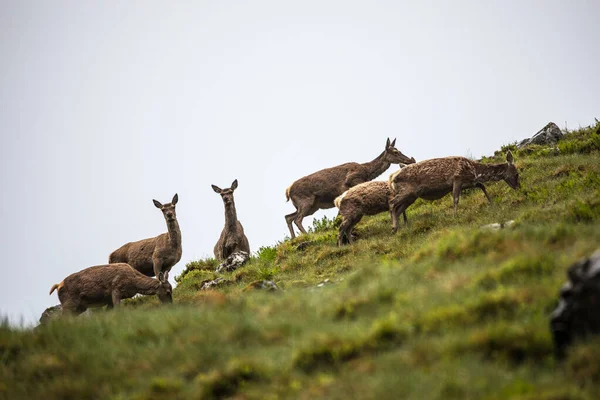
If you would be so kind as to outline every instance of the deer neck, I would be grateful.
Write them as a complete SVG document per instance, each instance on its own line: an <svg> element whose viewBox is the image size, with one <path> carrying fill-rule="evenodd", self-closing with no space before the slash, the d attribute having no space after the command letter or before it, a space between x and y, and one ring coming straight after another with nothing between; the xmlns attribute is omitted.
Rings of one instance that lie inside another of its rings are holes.
<svg viewBox="0 0 600 400"><path fill-rule="evenodd" d="M167 221L168 235L170 244L174 247L180 247L181 245L181 234L179 226L177 219L171 221Z"/></svg>
<svg viewBox="0 0 600 400"><path fill-rule="evenodd" d="M366 168L369 180L372 180L378 177L390 167L391 163L385 160L385 151L372 161L365 163L361 165Z"/></svg>
<svg viewBox="0 0 600 400"><path fill-rule="evenodd" d="M502 180L505 174L508 167L508 163L496 164L484 164L475 162L475 168L477 177L476 180L480 182L497 181Z"/></svg>
<svg viewBox="0 0 600 400"><path fill-rule="evenodd" d="M233 202L229 204L225 204L225 226L229 228L234 228L237 222L237 215L234 202Z"/></svg>
<svg viewBox="0 0 600 400"><path fill-rule="evenodd" d="M157 293L160 286L160 280L144 276L140 276L137 282L137 289L138 293L145 295L154 295Z"/></svg>

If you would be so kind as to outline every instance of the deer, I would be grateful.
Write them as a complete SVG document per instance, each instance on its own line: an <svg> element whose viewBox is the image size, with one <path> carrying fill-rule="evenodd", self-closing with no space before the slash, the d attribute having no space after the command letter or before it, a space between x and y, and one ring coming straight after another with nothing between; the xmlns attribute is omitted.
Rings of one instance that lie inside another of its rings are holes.
<svg viewBox="0 0 600 400"><path fill-rule="evenodd" d="M408 166L390 175L389 182L393 198L390 202L390 208L392 216L392 233L398 232L398 217L400 213L404 213L407 208L419 198L427 200L437 200L452 192L454 203L454 216L456 216L461 190L465 188L480 188L490 203L490 198L483 183L487 182L504 180L512 189L520 189L519 176L512 153L508 151L506 158L507 163L493 164L485 164L462 157L448 157L425 160Z"/></svg>
<svg viewBox="0 0 600 400"><path fill-rule="evenodd" d="M62 314L78 315L84 312L89 308L93 308L105 306L110 309L119 306L121 300L133 297L137 294L150 295L157 295L161 303L172 303L172 288L168 281L163 281L151 278L136 270L131 266L125 263L117 263L89 267L68 276L61 282L52 286L50 290L50 296L56 289L62 308Z"/></svg>
<svg viewBox="0 0 600 400"><path fill-rule="evenodd" d="M389 168L391 164L414 164L416 159L407 157L395 147L396 139L391 142L388 137L384 151L373 160L362 164L354 162L345 163L331 168L327 168L301 178L292 183L286 190L286 202L291 199L296 211L285 216L292 240L296 237L292 223L296 224L301 233L307 234L302 224L303 218L314 214L317 210L333 208L335 198L339 196L352 187L364 182L370 181L378 177Z"/></svg>
<svg viewBox="0 0 600 400"><path fill-rule="evenodd" d="M353 230L354 226L358 224L364 215L375 215L381 213L390 211L389 205L391 193L391 190L387 181L371 181L362 183L351 188L335 199L334 204L338 208L342 221L339 228L338 241L338 246L353 243L355 236ZM407 221L406 213L403 213L405 225Z"/></svg>
<svg viewBox="0 0 600 400"><path fill-rule="evenodd" d="M181 231L177 220L175 207L178 201L178 195L175 194L171 202L163 205L158 200L153 200L154 206L161 210L165 219L167 226L167 232L154 237L133 242L127 243L111 253L109 257L109 264L118 263L127 263L143 274L150 277L156 276L160 280L168 280L168 274L172 267L181 260L182 250Z"/></svg>
<svg viewBox="0 0 600 400"><path fill-rule="evenodd" d="M237 218L236 210L233 193L238 188L238 182L236 178L232 183L230 188L222 189L215 185L211 185L212 189L221 196L224 205L225 215L225 225L222 231L219 239L214 248L214 255L217 260L225 260L233 253L239 251L243 251L250 254L250 246L241 223Z"/></svg>

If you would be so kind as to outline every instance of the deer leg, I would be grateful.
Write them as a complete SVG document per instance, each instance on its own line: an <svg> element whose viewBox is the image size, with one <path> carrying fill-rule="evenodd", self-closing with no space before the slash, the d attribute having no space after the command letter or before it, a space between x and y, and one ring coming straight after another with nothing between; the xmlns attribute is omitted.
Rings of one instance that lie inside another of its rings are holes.
<svg viewBox="0 0 600 400"><path fill-rule="evenodd" d="M297 216L298 215L298 211L294 212L285 216L286 222L288 226L292 240L293 239L295 238L295 234L292 223Z"/></svg>
<svg viewBox="0 0 600 400"><path fill-rule="evenodd" d="M348 243L348 240L347 235L348 237L347 228L348 222L346 218L345 219L344 216L341 224L339 228L338 239L338 246L342 246L347 243Z"/></svg>
<svg viewBox="0 0 600 400"><path fill-rule="evenodd" d="M341 246L345 244L351 244L354 240L353 233L352 231L354 227L361 219L363 215L357 216L352 215L344 218L343 217L343 221L339 229L338 242L338 246Z"/></svg>
<svg viewBox="0 0 600 400"><path fill-rule="evenodd" d="M112 303L113 307L118 307L120 303L120 294L117 290L113 290L111 294L112 299Z"/></svg>
<svg viewBox="0 0 600 400"><path fill-rule="evenodd" d="M454 215L456 218L457 208L459 201L461 190L462 183L457 181L455 181L453 185L453 190L454 210Z"/></svg>
<svg viewBox="0 0 600 400"><path fill-rule="evenodd" d="M164 274L162 270L162 264L158 258L153 258L153 270L156 277L159 281L162 281L163 279Z"/></svg>
<svg viewBox="0 0 600 400"><path fill-rule="evenodd" d="M314 198L309 200L301 203L299 209L298 207L297 215L294 221L296 225L302 233L306 234L307 232L302 225L302 221L304 217L309 216L315 213L319 209L318 206L314 205Z"/></svg>
<svg viewBox="0 0 600 400"><path fill-rule="evenodd" d="M403 213L404 220L406 226L408 224L407 219L405 213L406 209L417 200L418 196L411 192L402 192L397 195L394 198L390 203L390 210L392 218L392 233L396 233L398 229L399 221L399 215Z"/></svg>
<svg viewBox="0 0 600 400"><path fill-rule="evenodd" d="M489 204L491 204L491 200L490 197L487 192L485 186L481 183L477 183L476 182L475 187L480 188L483 192L487 199Z"/></svg>
<svg viewBox="0 0 600 400"><path fill-rule="evenodd" d="M66 302L62 304L61 303L62 313L63 316L67 315L76 316L86 311L87 308L72 302Z"/></svg>
<svg viewBox="0 0 600 400"><path fill-rule="evenodd" d="M359 223L363 216L364 215L359 215L355 216L352 216L352 218L350 218L349 225L347 229L347 234L348 242L350 243L354 242L354 235L353 230L355 226Z"/></svg>

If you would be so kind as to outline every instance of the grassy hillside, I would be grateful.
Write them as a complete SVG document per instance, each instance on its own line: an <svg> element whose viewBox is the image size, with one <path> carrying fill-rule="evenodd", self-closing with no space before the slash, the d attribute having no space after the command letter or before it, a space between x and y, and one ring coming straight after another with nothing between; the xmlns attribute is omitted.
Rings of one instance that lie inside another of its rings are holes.
<svg viewBox="0 0 600 400"><path fill-rule="evenodd" d="M98 312L88 317L62 319L33 330L17 330L4 323L0 328L0 399L197 399L231 397L241 399L311 398L412 399L595 399L600 397L600 340L575 346L563 364L554 362L548 318L570 263L600 248L600 124L571 133L555 147L532 146L519 150L510 144L485 161L501 162L508 147L514 151L523 189L515 192L502 182L487 186L494 203L490 206L480 191L467 192L461 199L458 216L453 218L451 197L434 202L417 201L408 211L410 225L391 236L389 218L386 214L364 219L356 228L361 237L351 246L337 247L335 222L324 220L314 223L313 233L260 250L247 265L234 272L221 275L226 281L214 290L199 291L203 281L214 278L215 260L201 260L189 264L178 280L173 307L160 307L155 299L135 299L117 312ZM256 290L255 280L272 279L282 291ZM495 231L480 228L485 224L515 220L511 227Z"/></svg>

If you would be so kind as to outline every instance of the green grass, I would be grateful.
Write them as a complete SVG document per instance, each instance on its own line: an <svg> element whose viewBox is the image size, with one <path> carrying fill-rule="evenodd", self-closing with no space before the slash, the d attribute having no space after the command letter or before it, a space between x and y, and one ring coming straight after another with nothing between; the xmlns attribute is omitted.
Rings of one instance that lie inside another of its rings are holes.
<svg viewBox="0 0 600 400"><path fill-rule="evenodd" d="M548 320L569 265L600 247L600 153L595 146L599 125L570 133L555 149L536 146L515 151L523 189L515 192L502 182L487 186L493 200L490 206L480 191L465 192L455 219L450 197L433 202L418 201L408 209L409 224L392 236L389 217L385 214L363 219L356 229L360 236L352 246L336 247L337 221L317 220L310 234L261 248L240 270L220 275L227 281L215 290L199 291L203 281L214 279L215 259L201 260L189 263L177 280L173 306L160 306L155 298L137 298L127 302L121 310L58 320L35 329L18 329L3 323L0 327L0 398L90 399L311 398L507 399L596 399L600 394L600 348L598 340L573 346L565 363L555 363ZM252 289L256 280L272 280L283 290L271 292ZM512 227L496 231L480 229L485 224L514 220ZM486 160L501 162L505 148ZM328 278L330 284L316 286Z"/></svg>

